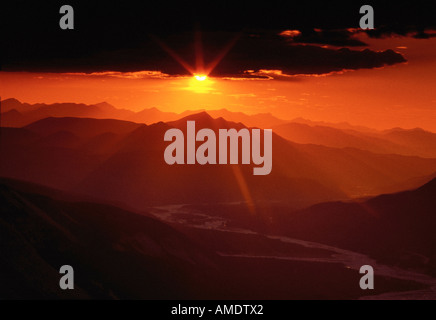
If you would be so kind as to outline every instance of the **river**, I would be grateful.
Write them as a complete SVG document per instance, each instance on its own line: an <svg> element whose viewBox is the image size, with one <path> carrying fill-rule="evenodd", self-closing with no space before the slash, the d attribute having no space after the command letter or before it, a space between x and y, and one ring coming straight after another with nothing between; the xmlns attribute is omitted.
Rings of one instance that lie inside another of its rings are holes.
<svg viewBox="0 0 436 320"><path fill-rule="evenodd" d="M252 230L240 228L231 228L227 226L227 220L219 217L197 212L192 212L185 208L186 205L168 205L154 208L152 212L158 219L171 224L179 224L190 227L232 233L257 235L290 244L297 245L307 248L327 250L332 253L330 257L311 257L279 256L251 255L218 253L227 257L254 258L273 259L293 261L304 261L316 263L340 263L346 268L359 271L363 265L368 265L372 266L376 275L403 280L413 281L425 285L428 289L397 292L390 292L378 295L366 296L359 299L366 300L436 300L436 279L428 275L383 264L364 254L351 251L320 243L308 241L282 236L261 234Z"/></svg>

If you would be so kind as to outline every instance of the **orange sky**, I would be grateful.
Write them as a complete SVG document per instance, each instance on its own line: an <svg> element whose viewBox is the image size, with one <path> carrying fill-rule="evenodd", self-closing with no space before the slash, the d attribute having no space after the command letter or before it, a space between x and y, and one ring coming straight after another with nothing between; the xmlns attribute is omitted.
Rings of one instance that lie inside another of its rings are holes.
<svg viewBox="0 0 436 320"><path fill-rule="evenodd" d="M402 53L407 59L408 63L385 68L353 71L325 76L300 76L290 77L288 81L282 80L229 80L213 78L200 82L190 77L170 77L157 73L122 73L100 75L78 74L53 74L0 72L0 96L4 99L13 97L28 103L80 102L91 104L105 101L117 107L135 110L156 107L164 111L182 112L187 109L226 109L248 113L269 112L280 118L287 119L302 117L313 120L335 122L347 121L353 124L382 129L394 127L414 128L419 127L436 132L436 38L425 40L417 40L403 37L377 40L364 38L372 50L380 50L393 49Z"/></svg>

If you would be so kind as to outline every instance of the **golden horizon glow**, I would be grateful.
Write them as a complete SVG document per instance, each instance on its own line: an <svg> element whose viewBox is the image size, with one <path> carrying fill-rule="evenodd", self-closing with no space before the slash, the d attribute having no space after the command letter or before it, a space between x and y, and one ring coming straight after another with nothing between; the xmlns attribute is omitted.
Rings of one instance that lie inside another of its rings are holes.
<svg viewBox="0 0 436 320"><path fill-rule="evenodd" d="M197 74L199 75L194 75L194 78L198 81L204 81L208 78L207 75Z"/></svg>
<svg viewBox="0 0 436 320"><path fill-rule="evenodd" d="M124 108L138 112L146 108L155 107L162 111L181 113L187 110L217 110L222 109L249 114L269 113L281 119L288 120L303 118L315 121L336 123L343 122L384 130L399 127L410 129L419 127L436 133L436 79L434 75L436 68L436 38L425 40L409 38L393 38L381 39L363 38L373 50L382 51L392 48L403 47L409 63L374 69L365 69L322 76L314 75L286 76L283 70L260 70L247 72L250 76L261 71L264 78L230 78L217 75L212 77L209 68L193 67L192 72L182 76L168 74L158 71L121 72L73 73L0 72L0 95L2 99L14 98L26 103L49 103L70 102L96 104L105 101L118 108ZM207 79L200 81L194 77L207 75Z"/></svg>
<svg viewBox="0 0 436 320"><path fill-rule="evenodd" d="M194 75L189 81L188 87L186 87L186 89L195 93L210 93L210 92L215 90L212 85L216 82L208 78L208 76L204 74L194 74Z"/></svg>

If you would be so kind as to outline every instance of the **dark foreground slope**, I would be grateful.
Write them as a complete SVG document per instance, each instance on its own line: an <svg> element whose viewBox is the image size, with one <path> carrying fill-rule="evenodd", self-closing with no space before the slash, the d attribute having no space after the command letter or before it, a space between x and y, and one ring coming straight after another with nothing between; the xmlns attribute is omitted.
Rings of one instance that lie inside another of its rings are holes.
<svg viewBox="0 0 436 320"><path fill-rule="evenodd" d="M346 203L342 202L334 202L316 205L291 215L284 215L280 224L287 234L304 239L330 244L361 252L369 253L376 257L388 262L429 272L434 275L436 267L436 178L416 190L394 194L383 195L364 201Z"/></svg>
<svg viewBox="0 0 436 320"><path fill-rule="evenodd" d="M154 219L111 206L80 201L76 198L51 189L7 179L0 179L0 299L47 299L52 298L69 299L73 298L126 299L334 299L354 299L362 296L423 288L422 284L376 276L377 288L372 292L364 292L357 286L361 275L355 270L348 269L341 263L327 263L297 258L329 253L309 248L281 245L275 249L276 243L260 235L239 235L211 230L200 236L187 227L183 233ZM66 264L73 266L75 273L75 290L59 290L59 267ZM237 256L217 255L216 250L226 253L236 252L238 248L247 247L240 253L248 255ZM279 248L286 254L297 259L281 259L274 256Z"/></svg>
<svg viewBox="0 0 436 320"><path fill-rule="evenodd" d="M166 298L199 297L204 286L201 281L208 278L208 273L215 268L212 255L206 253L184 236L167 225L145 216L135 214L110 206L84 202L74 202L53 199L40 193L51 193L48 188L38 192L38 187L1 179L0 184L0 281L1 285L0 298L145 298L152 299ZM62 265L72 265L75 271L76 289L69 291L59 290L59 270Z"/></svg>

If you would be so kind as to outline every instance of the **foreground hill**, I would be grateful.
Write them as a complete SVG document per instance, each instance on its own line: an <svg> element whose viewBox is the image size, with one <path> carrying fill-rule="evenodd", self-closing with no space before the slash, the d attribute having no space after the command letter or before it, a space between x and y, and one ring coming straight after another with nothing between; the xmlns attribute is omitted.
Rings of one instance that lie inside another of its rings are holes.
<svg viewBox="0 0 436 320"><path fill-rule="evenodd" d="M177 231L153 219L113 207L94 203L73 201L65 194L37 186L9 180L0 179L0 237L1 241L0 270L0 299L40 298L139 298L152 299L167 298L180 299L187 296L198 296L204 289L201 284L215 267L213 254L206 253L198 246ZM59 267L66 264L73 266L75 271L76 289L71 291L63 291L59 289Z"/></svg>
<svg viewBox="0 0 436 320"><path fill-rule="evenodd" d="M198 235L197 229L184 228L184 234L152 218L107 205L94 203L77 196L36 185L8 179L0 179L0 299L221 299L354 299L364 295L426 288L421 284L376 275L377 289L370 293L361 291L357 284L360 277L358 271L345 268L340 261L323 263L322 257L327 258L329 251L281 243L261 235L219 232L209 229ZM75 290L67 291L59 290L59 267L66 264L74 267ZM249 255L236 256L216 255L215 250L244 253ZM288 255L290 259L275 258L278 252ZM321 255L321 261L309 259L313 255Z"/></svg>
<svg viewBox="0 0 436 320"><path fill-rule="evenodd" d="M345 203L341 202L334 202L316 205L291 215L283 215L282 225L286 233L299 238L335 245L345 248L369 253L383 260L396 263L400 265L418 268L434 274L436 269L436 178L430 182L415 190L394 194L379 196L365 201Z"/></svg>

